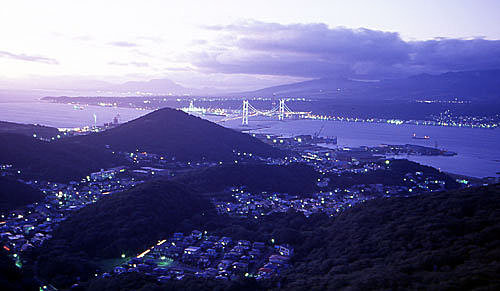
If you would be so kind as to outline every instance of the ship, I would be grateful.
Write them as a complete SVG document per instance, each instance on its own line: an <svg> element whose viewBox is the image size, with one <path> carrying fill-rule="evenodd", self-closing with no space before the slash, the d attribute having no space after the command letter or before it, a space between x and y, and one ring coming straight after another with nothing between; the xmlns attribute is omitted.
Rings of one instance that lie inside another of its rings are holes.
<svg viewBox="0 0 500 291"><path fill-rule="evenodd" d="M446 156L454 156L458 154L455 152L445 150L441 150L440 153L441 155Z"/></svg>
<svg viewBox="0 0 500 291"><path fill-rule="evenodd" d="M431 138L430 137L426 135L424 136L417 136L415 132L412 136L412 139L422 139L426 140Z"/></svg>

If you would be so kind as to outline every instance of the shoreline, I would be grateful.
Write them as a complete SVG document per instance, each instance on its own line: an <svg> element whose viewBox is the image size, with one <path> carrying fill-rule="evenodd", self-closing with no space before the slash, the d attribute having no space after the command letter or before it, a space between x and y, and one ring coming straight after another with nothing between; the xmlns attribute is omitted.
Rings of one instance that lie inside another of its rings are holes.
<svg viewBox="0 0 500 291"><path fill-rule="evenodd" d="M387 123L335 122L326 123L320 120L303 119L280 121L272 119L260 119L259 121L251 120L249 126L242 127L240 119L217 124L225 127L244 132L248 132L278 134L284 136L306 134L313 134L321 128L322 124L327 124L321 136L338 136L338 146L356 147L361 145L372 146L383 144L414 144L428 146L433 146L435 142L439 142L439 147L458 153L458 157L410 158L414 161L440 169L447 172L474 177L497 177L500 169L500 153L496 146L500 141L499 131L491 130L479 130L471 128L421 126L406 124L395 127ZM121 116L120 123L131 120L148 113L149 110L123 106L109 107L93 105L85 110L73 110L70 104L46 101L39 101L35 103L44 104L43 108L35 108L28 103L18 103L20 106L3 106L0 113L2 120L27 124L40 124L60 128L65 127L69 128L93 124L92 112L97 112L99 125L109 121L119 112ZM411 140L411 135L414 131L418 134L431 136L431 140ZM194 115L216 123L220 118L213 116Z"/></svg>

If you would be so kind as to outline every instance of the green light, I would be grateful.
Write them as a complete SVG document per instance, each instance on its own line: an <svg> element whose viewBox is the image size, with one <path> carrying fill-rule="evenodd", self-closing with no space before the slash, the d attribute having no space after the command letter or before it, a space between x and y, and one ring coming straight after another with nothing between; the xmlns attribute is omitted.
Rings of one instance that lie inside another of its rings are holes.
<svg viewBox="0 0 500 291"><path fill-rule="evenodd" d="M125 254L121 254L121 258L125 258L127 256Z"/></svg>

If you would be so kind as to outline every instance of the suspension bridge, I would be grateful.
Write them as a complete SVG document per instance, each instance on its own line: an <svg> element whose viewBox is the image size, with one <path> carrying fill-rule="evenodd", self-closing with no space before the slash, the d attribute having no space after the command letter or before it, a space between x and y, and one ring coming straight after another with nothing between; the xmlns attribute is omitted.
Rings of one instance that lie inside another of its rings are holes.
<svg viewBox="0 0 500 291"><path fill-rule="evenodd" d="M230 116L220 120L218 123L234 120L241 119L242 121L242 125L248 125L249 117L262 116L278 118L278 120L283 120L287 118L296 117L301 118L299 117L306 116L312 112L296 112L290 109L285 102L285 99L280 99L278 104L270 110L264 110L258 109L251 105L248 100L243 100L242 107L238 110L234 111L239 113L235 116Z"/></svg>

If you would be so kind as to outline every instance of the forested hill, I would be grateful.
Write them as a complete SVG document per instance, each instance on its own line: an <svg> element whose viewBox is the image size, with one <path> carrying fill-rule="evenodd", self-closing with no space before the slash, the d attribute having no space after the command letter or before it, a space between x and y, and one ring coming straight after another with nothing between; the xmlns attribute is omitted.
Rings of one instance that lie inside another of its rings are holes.
<svg viewBox="0 0 500 291"><path fill-rule="evenodd" d="M95 280L82 286L90 290L104 290L126 288L156 290L265 290L273 289L294 290L468 290L498 290L500 286L500 210L500 184L490 186L439 193L432 193L406 198L393 198L373 200L352 208L335 218L323 216L312 216L307 219L303 215L291 213L276 215L254 224L246 223L221 226L219 232L233 237L262 240L273 238L279 241L289 241L295 248L292 265L280 278L270 282L257 282L250 280L225 282L214 280L188 279L161 284L150 278L133 274L126 274L116 278Z"/></svg>
<svg viewBox="0 0 500 291"><path fill-rule="evenodd" d="M137 150L167 155L167 157L174 157L178 160L224 160L233 159L235 151L250 153L262 156L276 156L282 154L278 150L249 135L232 130L203 119L190 115L179 110L168 108L163 108L109 130L98 133L66 139L62 142L66 143L73 142L104 147L109 144L114 150L133 151Z"/></svg>
<svg viewBox="0 0 500 291"><path fill-rule="evenodd" d="M16 208L39 201L43 199L43 194L39 191L28 185L22 183L13 179L8 178L0 176L0 212L9 211Z"/></svg>
<svg viewBox="0 0 500 291"><path fill-rule="evenodd" d="M233 164L231 165L217 166L189 173L176 179L177 181L188 185L201 192L216 191L221 191L229 187L236 186L244 186L247 191L254 192L272 191L276 192L294 194L308 194L312 193L317 189L316 184L319 174L315 171L313 167L303 164L279 165L255 164Z"/></svg>
<svg viewBox="0 0 500 291"><path fill-rule="evenodd" d="M159 240L170 236L173 232L181 230L184 221L195 216L213 216L215 211L210 202L191 192L183 185L165 180L153 180L124 192L107 197L76 212L58 226L51 240L45 243L38 259L38 271L40 276L59 286L69 286L75 282L76 275L87 279L99 266L99 261L103 259L118 258L122 254L129 256L137 254Z"/></svg>
<svg viewBox="0 0 500 291"><path fill-rule="evenodd" d="M1 290L15 291L38 290L39 287L37 283L34 279L32 274L15 266L14 261L9 257L7 252L2 248L0 251L0 286Z"/></svg>
<svg viewBox="0 0 500 291"><path fill-rule="evenodd" d="M155 180L135 187L130 190L103 199L76 212L60 225L58 229L54 234L54 239L63 238L70 242L75 251L84 251L92 257L111 257L118 256L126 251L137 251L144 247L148 246L150 242L168 235L172 232L176 225L184 219L213 210L213 206L198 195L192 193L182 185L166 180Z"/></svg>
<svg viewBox="0 0 500 291"><path fill-rule="evenodd" d="M297 246L296 258L293 269L283 279L283 287L295 289L330 289L334 290L343 289L359 290L374 289L432 289L437 290L487 288L499 289L500 285L500 204L500 184L491 186L436 194L429 194L408 198L380 199L371 201L349 210L323 227L315 229L303 238L304 243Z"/></svg>
<svg viewBox="0 0 500 291"><path fill-rule="evenodd" d="M8 133L0 133L0 164L10 164L17 168L22 169L21 173L22 177L30 179L40 179L61 182L73 180L78 180L92 172L105 168L121 165L127 161L102 148L97 148L90 146L78 144L66 144L58 142L46 142L24 135Z"/></svg>
<svg viewBox="0 0 500 291"><path fill-rule="evenodd" d="M29 136L34 136L48 139L55 138L60 133L57 128L39 125L30 124L26 124L16 123L4 121L0 121L0 133L14 133L21 134Z"/></svg>
<svg viewBox="0 0 500 291"><path fill-rule="evenodd" d="M335 173L327 175L331 180L328 186L335 187L347 187L359 184L375 184L407 186L411 185L410 181L406 181L406 174L420 172L426 177L432 177L437 180L445 181L445 189L450 190L459 188L459 183L449 175L435 168L404 159L392 159L389 164L385 164L383 168L365 173L345 173L341 175Z"/></svg>

